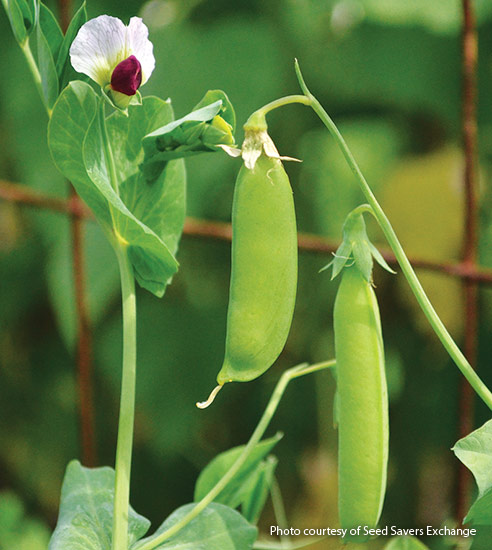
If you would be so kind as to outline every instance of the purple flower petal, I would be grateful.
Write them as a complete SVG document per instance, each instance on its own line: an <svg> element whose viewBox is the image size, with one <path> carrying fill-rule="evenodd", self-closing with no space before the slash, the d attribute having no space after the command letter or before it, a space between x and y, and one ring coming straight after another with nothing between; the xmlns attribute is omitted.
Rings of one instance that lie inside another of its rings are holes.
<svg viewBox="0 0 492 550"><path fill-rule="evenodd" d="M111 77L111 88L126 95L130 96L134 95L140 86L142 81L142 74L141 65L137 58L133 55L132 55L119 63L114 70Z"/></svg>

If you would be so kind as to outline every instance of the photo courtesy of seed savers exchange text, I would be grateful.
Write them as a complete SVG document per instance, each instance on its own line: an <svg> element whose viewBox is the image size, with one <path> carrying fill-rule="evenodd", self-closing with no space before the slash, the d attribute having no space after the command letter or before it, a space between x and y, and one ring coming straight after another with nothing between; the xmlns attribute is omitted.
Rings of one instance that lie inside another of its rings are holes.
<svg viewBox="0 0 492 550"><path fill-rule="evenodd" d="M191 548L203 550L246 550L256 548L299 548L272 539L290 528L271 527L269 540L259 536L258 522L269 495L278 503L279 489L274 473L278 460L270 454L283 434L262 439L290 381L329 368L336 379L337 391L334 406L334 421L338 429L338 507L340 528L321 530L319 536L340 536L344 542L362 543L379 536L397 536L396 548L426 549L416 536L473 535L480 526L492 524L489 505L492 481L475 454L485 448L489 466L492 461L492 420L456 444L453 451L474 473L480 490L465 520L475 525L473 529L427 527L404 531L395 527L379 527L386 492L389 440L388 398L383 334L373 275L374 260L389 273L395 274L368 236L364 215L372 215L387 240L400 268L430 325L461 372L488 407L492 409L492 395L460 351L428 299L390 223L331 118L307 87L297 61L294 67L302 93L279 98L257 109L244 123L244 140L240 148L236 143L236 116L226 92L209 89L189 114L175 120L170 99L142 97L140 90L154 71L155 60L146 25L136 16L128 24L105 14L88 21L84 4L76 13L64 36L49 8L37 0L2 0L15 36L25 56L49 118L48 140L53 160L91 210L115 252L120 271L123 314L123 360L115 467L85 468L77 461L69 462L62 488L58 522L48 550L77 550L83 546L101 550L141 550ZM283 372L248 443L219 454L203 469L196 482L193 501L178 508L149 536L150 522L130 507L130 485L134 427L137 354L135 282L160 299L179 268L176 255L185 217L185 157L210 152L242 159L233 196L231 273L223 363L216 378L218 385L198 408L207 408L227 383L252 381L267 371L277 360L287 341L293 318L297 286L297 233L293 192L282 161L294 159L280 155L268 131L266 114L294 103L312 108L340 148L367 202L349 212L344 223L342 241L330 264L332 279L341 276L333 308L335 358L311 365L304 363ZM306 547L313 542L309 528L304 530ZM37 56L30 50L35 37Z"/></svg>
<svg viewBox="0 0 492 550"><path fill-rule="evenodd" d="M387 536L436 536L459 537L467 538L475 536L478 530L471 528L452 528L446 527L437 528L430 526L415 528L400 528L396 526L388 526L375 529L371 529L366 526L360 526L351 529L353 537L357 535L361 536L365 535L370 537ZM269 529L270 535L275 536L323 536L328 537L335 536L342 537L344 540L350 534L348 529L327 527L307 528L302 529L291 527L283 528L273 524Z"/></svg>

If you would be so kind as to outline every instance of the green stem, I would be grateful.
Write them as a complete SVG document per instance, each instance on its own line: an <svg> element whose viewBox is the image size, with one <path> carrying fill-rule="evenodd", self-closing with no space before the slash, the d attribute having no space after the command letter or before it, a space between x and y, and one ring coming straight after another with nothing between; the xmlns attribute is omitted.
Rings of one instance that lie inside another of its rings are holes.
<svg viewBox="0 0 492 550"><path fill-rule="evenodd" d="M289 527L283 499L279 484L276 477L274 475L270 491L276 524L280 527L283 531L288 530ZM288 548L290 547L290 535L281 535L280 538L283 547Z"/></svg>
<svg viewBox="0 0 492 550"><path fill-rule="evenodd" d="M136 311L135 284L132 266L128 258L126 247L120 245L115 247L120 269L123 311L123 362L120 409L115 467L115 491L113 525L112 550L127 550L128 544L128 523L130 478L134 420L136 373Z"/></svg>
<svg viewBox="0 0 492 550"><path fill-rule="evenodd" d="M116 174L116 170L114 158L108 135L106 122L105 109L106 101L101 95L99 109L99 117L103 146L111 184L115 192L119 195L119 186Z"/></svg>
<svg viewBox="0 0 492 550"><path fill-rule="evenodd" d="M476 373L452 338L433 307L421 285L389 221L369 186L347 145L332 119L314 96L310 92L303 79L299 66L296 60L296 72L301 88L310 102L312 108L327 128L341 150L349 166L356 177L363 193L372 209L372 213L378 222L389 244L392 249L406 279L420 306L431 326L446 350L462 373L476 392L488 407L492 410L492 394L487 387Z"/></svg>
<svg viewBox="0 0 492 550"><path fill-rule="evenodd" d="M23 43L18 43L24 55L31 73L37 89L40 96L44 105L49 118L51 118L52 110L46 104L44 98L45 97L40 73L38 67L31 50L28 36ZM8 4L8 0L1 0L6 13L10 20Z"/></svg>
<svg viewBox="0 0 492 550"><path fill-rule="evenodd" d="M106 101L101 94L98 112L104 156L111 185L117 195L119 195L119 184L116 172L116 166L112 149L108 134L106 121L105 110ZM114 214L114 209L112 204L108 202L108 205L112 221L112 233L110 229L106 231L108 238L112 245L116 248L121 246L126 247L128 243L119 233L117 219Z"/></svg>
<svg viewBox="0 0 492 550"><path fill-rule="evenodd" d="M52 110L53 109L49 108L44 99L45 96L44 93L41 76L36 62L33 55L30 47L29 38L24 42L26 43L20 45L22 51L24 55L33 78L35 84L39 94L42 100L49 118L51 118Z"/></svg>
<svg viewBox="0 0 492 550"><path fill-rule="evenodd" d="M205 509L226 486L238 472L262 437L267 428L290 381L301 376L327 368L331 368L335 366L335 360L320 363L307 367L303 364L292 368L284 372L276 386L268 404L258 424L240 456L239 456L226 473L201 501L200 500L192 510L171 528L157 536L142 541L134 547L134 550L152 550L175 535L187 525Z"/></svg>
<svg viewBox="0 0 492 550"><path fill-rule="evenodd" d="M253 113L248 119L244 125L244 129L262 129L266 130L267 126L265 120L265 115L276 108L295 103L299 103L310 106L310 100L304 95L290 95L275 100L265 105Z"/></svg>

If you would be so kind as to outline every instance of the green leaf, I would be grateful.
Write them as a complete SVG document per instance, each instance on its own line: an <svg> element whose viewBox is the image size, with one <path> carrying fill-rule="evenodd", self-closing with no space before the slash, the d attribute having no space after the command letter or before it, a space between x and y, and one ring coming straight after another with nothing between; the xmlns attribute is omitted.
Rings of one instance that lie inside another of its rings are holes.
<svg viewBox="0 0 492 550"><path fill-rule="evenodd" d="M261 467L261 462L284 435L278 434L257 444L237 473L225 488L219 494L214 500L221 503L229 506L235 508L247 499L252 488L248 486L251 476L255 476ZM243 445L224 452L215 457L202 471L195 485L194 500L199 501L209 492L224 475L234 463L246 447Z"/></svg>
<svg viewBox="0 0 492 550"><path fill-rule="evenodd" d="M477 498L471 507L464 521L468 521L481 525L492 525L492 420L490 420L482 426L464 438L458 441L453 448L454 453L472 472L477 483L479 493Z"/></svg>
<svg viewBox="0 0 492 550"><path fill-rule="evenodd" d="M151 182L155 180L166 165L169 160L195 155L202 152L209 152L219 150L219 145L234 145L233 133L235 122L235 115L232 106L225 93L219 90L208 92L196 107L184 117L169 123L149 133L143 140L145 159L141 168L147 180Z"/></svg>
<svg viewBox="0 0 492 550"><path fill-rule="evenodd" d="M480 495L484 494L486 491L492 487L492 420L490 420L482 426L457 442L452 450L459 459L473 474L477 483Z"/></svg>
<svg viewBox="0 0 492 550"><path fill-rule="evenodd" d="M226 93L221 90L209 90L198 104L192 110L196 111L219 100L221 101L221 111L218 113L230 126L234 134L236 126L236 120L235 111Z"/></svg>
<svg viewBox="0 0 492 550"><path fill-rule="evenodd" d="M172 253L176 252L183 227L186 208L186 179L184 162L180 160L168 163L165 169L153 183L149 184L144 178L139 166L143 160L142 138L152 130L173 120L173 111L169 100L164 101L156 97L145 97L141 107L130 105L127 116L120 112L116 112L107 120L108 132L117 169L117 176L120 182L120 194L123 201L136 217L158 235Z"/></svg>
<svg viewBox="0 0 492 550"><path fill-rule="evenodd" d="M24 21L24 25L26 29L27 35L30 35L34 28L35 16L35 9L34 5L26 0L17 0L17 1L22 13Z"/></svg>
<svg viewBox="0 0 492 550"><path fill-rule="evenodd" d="M257 524L269 494L273 482L275 469L277 465L278 461L275 456L270 456L260 463L255 476L253 477L241 506L241 511L244 517L252 524Z"/></svg>
<svg viewBox="0 0 492 550"><path fill-rule="evenodd" d="M117 239L127 245L128 256L133 265L135 276L140 285L160 297L164 294L165 287L177 270L178 265L174 257L165 244L155 233L132 214L111 185L110 172L104 152L102 133L99 118L95 117L90 125L83 144L84 162L87 173L94 184L92 191L100 194L101 200L106 200L108 209L111 213L112 223L112 229Z"/></svg>
<svg viewBox="0 0 492 550"><path fill-rule="evenodd" d="M490 542L492 539L492 527L488 526L483 526L477 525L476 528L477 533L473 538L473 542L470 550L490 550Z"/></svg>
<svg viewBox="0 0 492 550"><path fill-rule="evenodd" d="M28 6L29 12L31 15L31 20L34 27L34 23L35 25L36 8L38 0L26 0L26 2Z"/></svg>
<svg viewBox="0 0 492 550"><path fill-rule="evenodd" d="M25 44L28 35L24 18L25 15L22 6L25 4L25 0L8 0L8 14L12 29L15 37L17 41L21 46Z"/></svg>
<svg viewBox="0 0 492 550"><path fill-rule="evenodd" d="M473 503L463 521L465 523L471 522L474 525L492 525L492 487L491 487L477 498Z"/></svg>
<svg viewBox="0 0 492 550"><path fill-rule="evenodd" d="M141 137L148 128L155 128L156 120L173 118L169 104L156 98L151 98L145 101L145 106L129 106L128 117L117 111L108 121L110 141L114 146L113 152L121 196L118 196L112 188L103 148L101 129L97 117L93 121L85 138L84 149L84 161L88 174L101 193L107 200L112 213L114 233L128 244L128 255L133 265L136 278L140 285L159 297L163 295L167 284L177 270L178 264L163 238L169 242L172 249L176 250L184 221L185 205L185 175L182 163L174 163L165 169L153 184L146 183L138 168L139 164L143 157L141 146ZM158 231L158 236L148 224ZM129 210L134 209L136 216Z"/></svg>
<svg viewBox="0 0 492 550"><path fill-rule="evenodd" d="M43 98L45 105L50 109L52 108L58 96L59 89L58 84L58 79L54 61L52 51L41 25L37 25L37 39L38 61L38 66L41 77L42 88L44 97Z"/></svg>
<svg viewBox="0 0 492 550"><path fill-rule="evenodd" d="M237 511L218 503L212 503L173 537L159 546L154 550L251 550L257 537L257 529L246 521ZM168 517L152 537L147 538L140 542L152 540L160 534L166 531L181 520L197 505L193 503L181 507ZM132 548L136 550L140 547L140 543Z"/></svg>
<svg viewBox="0 0 492 550"><path fill-rule="evenodd" d="M92 121L96 117L97 103L97 96L89 85L79 81L74 81L64 90L55 104L48 128L48 141L53 158L58 168L73 184L81 197L91 209L100 223L107 229L111 226L111 218L107 202L95 188L86 171L83 155L82 145Z"/></svg>
<svg viewBox="0 0 492 550"><path fill-rule="evenodd" d="M53 62L57 61L58 54L63 41L63 34L56 18L49 8L42 3L39 4L39 23L48 45L52 56Z"/></svg>
<svg viewBox="0 0 492 550"><path fill-rule="evenodd" d="M111 548L115 471L108 467L91 469L81 466L78 461L73 461L68 464L62 488L60 510L57 525L50 542L48 550L107 550ZM147 519L139 515L130 506L129 513L128 544L132 544L143 536L148 530L150 523Z"/></svg>
<svg viewBox="0 0 492 550"><path fill-rule="evenodd" d="M140 285L158 296L162 296L178 266L177 262L161 236L167 239L172 249L176 248L182 226L184 213L184 170L181 164L171 165L161 175L152 188L142 181L137 167L142 154L135 138L130 136L129 127L125 127L118 114L108 121L115 144L115 158L122 195L134 209L159 232L160 236L135 216L112 187L103 145L96 94L89 85L75 80L64 90L55 106L49 126L49 143L55 162L64 175L72 182L79 194L92 210L103 227L128 246L128 255L133 265L136 278ZM169 104L152 98L146 107L130 106L129 117L137 135L140 128L149 127L152 117L158 119L170 117ZM168 216L169 225L160 216Z"/></svg>
<svg viewBox="0 0 492 550"><path fill-rule="evenodd" d="M416 538L412 536L401 536L392 538L384 548L384 550L428 550L428 547L421 542Z"/></svg>
<svg viewBox="0 0 492 550"><path fill-rule="evenodd" d="M69 59L69 50L72 43L81 26L87 21L87 16L85 0L84 1L73 17L71 21L59 50L58 56L56 60L56 70L60 83L60 89L64 88L68 80L68 75L70 67L71 67Z"/></svg>

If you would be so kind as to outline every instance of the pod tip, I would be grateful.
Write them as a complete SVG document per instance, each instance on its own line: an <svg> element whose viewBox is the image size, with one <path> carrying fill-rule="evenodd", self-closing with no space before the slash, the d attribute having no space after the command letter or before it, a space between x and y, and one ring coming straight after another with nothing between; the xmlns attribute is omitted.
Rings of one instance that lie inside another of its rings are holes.
<svg viewBox="0 0 492 550"><path fill-rule="evenodd" d="M220 384L213 389L208 398L206 401L196 403L196 407L200 409L204 409L211 405L219 392L222 388L224 384Z"/></svg>

